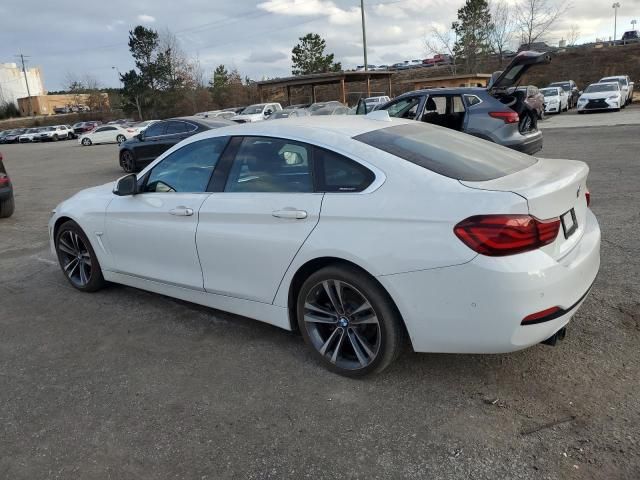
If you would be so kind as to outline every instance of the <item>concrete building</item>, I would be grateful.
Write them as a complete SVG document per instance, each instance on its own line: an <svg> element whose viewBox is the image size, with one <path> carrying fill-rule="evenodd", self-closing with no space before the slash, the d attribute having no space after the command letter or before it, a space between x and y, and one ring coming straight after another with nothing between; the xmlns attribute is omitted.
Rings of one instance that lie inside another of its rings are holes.
<svg viewBox="0 0 640 480"><path fill-rule="evenodd" d="M53 115L57 113L69 113L73 110L86 108L92 111L99 111L108 110L110 107L108 94L99 92L92 94L77 94L45 95L31 96L31 107L34 115ZM29 115L29 96L23 98L19 98L17 103L21 114L24 116ZM69 112L63 111L56 112L55 109L64 109L65 107Z"/></svg>
<svg viewBox="0 0 640 480"><path fill-rule="evenodd" d="M18 105L18 99L24 97L28 96L24 73L20 67L15 63L2 63L0 66L0 104L5 103L13 103ZM27 68L27 79L29 86L29 90L32 96L38 96L46 94L41 73L39 67Z"/></svg>

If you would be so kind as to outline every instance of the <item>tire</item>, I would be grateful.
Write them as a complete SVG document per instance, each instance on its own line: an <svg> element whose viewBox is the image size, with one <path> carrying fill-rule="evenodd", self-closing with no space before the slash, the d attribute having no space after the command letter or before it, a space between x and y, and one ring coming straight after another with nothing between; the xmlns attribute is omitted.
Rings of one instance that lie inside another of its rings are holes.
<svg viewBox="0 0 640 480"><path fill-rule="evenodd" d="M105 282L98 259L88 239L80 227L74 221L67 221L58 228L55 237L55 248L59 263L64 275L73 287L83 292L94 292L104 287Z"/></svg>
<svg viewBox="0 0 640 480"><path fill-rule="evenodd" d="M579 111L576 113L580 114L584 114L585 112L583 111Z"/></svg>
<svg viewBox="0 0 640 480"><path fill-rule="evenodd" d="M92 141L88 138L84 138L81 143L84 146L88 146L92 145Z"/></svg>
<svg viewBox="0 0 640 480"><path fill-rule="evenodd" d="M122 142L126 141L126 137L124 135L120 134L116 137L116 142L119 144L124 143Z"/></svg>
<svg viewBox="0 0 640 480"><path fill-rule="evenodd" d="M137 167L136 163L135 158L132 152L128 150L123 150L120 156L120 165L123 170L127 173L134 173L137 171Z"/></svg>
<svg viewBox="0 0 640 480"><path fill-rule="evenodd" d="M536 113L528 110L522 112L520 117L519 130L521 134L524 134L534 130L537 128L537 117Z"/></svg>
<svg viewBox="0 0 640 480"><path fill-rule="evenodd" d="M0 218L7 218L13 215L15 208L15 200L12 194L10 197L4 200L0 201Z"/></svg>
<svg viewBox="0 0 640 480"><path fill-rule="evenodd" d="M405 344L405 330L399 313L387 293L375 280L354 267L338 265L332 265L321 269L309 276L302 285L296 300L296 306L298 325L305 342L310 348L316 359L331 371L349 377L358 377L383 371L399 356Z"/></svg>
<svg viewBox="0 0 640 480"><path fill-rule="evenodd" d="M53 143L54 142L57 142L59 139L60 138L56 135L55 134L52 138Z"/></svg>

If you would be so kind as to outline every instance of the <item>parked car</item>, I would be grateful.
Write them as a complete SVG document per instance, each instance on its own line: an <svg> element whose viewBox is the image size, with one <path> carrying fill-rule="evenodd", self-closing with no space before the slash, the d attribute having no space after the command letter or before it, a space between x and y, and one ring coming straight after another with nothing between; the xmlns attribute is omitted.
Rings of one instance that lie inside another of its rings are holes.
<svg viewBox="0 0 640 480"><path fill-rule="evenodd" d="M598 83L618 82L620 86L622 99L623 103L621 107L622 109L628 104L632 103L633 93L633 82L631 82L629 76L625 75L620 75L618 76L611 76L600 79Z"/></svg>
<svg viewBox="0 0 640 480"><path fill-rule="evenodd" d="M625 97L618 81L612 82L599 82L588 86L579 99L577 107L578 113L585 113L585 111L604 110L610 110L619 111L623 104Z"/></svg>
<svg viewBox="0 0 640 480"><path fill-rule="evenodd" d="M97 127L97 126L102 125L102 121L88 121L84 122L79 122L73 125L73 130L75 135L78 136L83 134L89 132Z"/></svg>
<svg viewBox="0 0 640 480"><path fill-rule="evenodd" d="M344 106L341 102L337 101L330 101L326 102L317 102L310 105L308 109L311 115L312 113L312 116L314 112L321 109L329 107L333 107Z"/></svg>
<svg viewBox="0 0 640 480"><path fill-rule="evenodd" d="M540 93L538 88L534 86L531 85L527 86L520 86L515 90L522 92L525 97L524 101L529 107L537 113L538 119L543 119L545 110L544 103L544 96Z"/></svg>
<svg viewBox="0 0 640 480"><path fill-rule="evenodd" d="M303 108L286 108L279 111L274 112L267 120L273 120L285 118L294 118L298 117L309 116L310 114L308 110Z"/></svg>
<svg viewBox="0 0 640 480"><path fill-rule="evenodd" d="M49 222L50 239L64 276L76 290L89 293L115 282L261 320L287 330L298 329L316 359L332 371L352 377L383 371L411 343L413 351L488 354L511 352L560 338L589 292L600 266L600 228L588 204L587 165L581 161L533 158L454 131L402 119L379 120L384 112L373 112L379 119L352 116L299 118L294 122L260 122L209 131L186 140L168 151L139 174L126 175L116 182L82 191L55 207Z"/></svg>
<svg viewBox="0 0 640 480"><path fill-rule="evenodd" d="M560 87L567 93L568 99L568 108L570 109L574 108L577 104L578 99L580 95L580 92L576 84L573 80L563 81L553 82L548 85L548 87Z"/></svg>
<svg viewBox="0 0 640 480"><path fill-rule="evenodd" d="M234 112L235 114L239 114L248 107L229 107L231 108L227 108L223 109L223 111L227 111Z"/></svg>
<svg viewBox="0 0 640 480"><path fill-rule="evenodd" d="M14 212L15 207L12 183L3 163L3 157L0 152L0 218L6 218L11 216Z"/></svg>
<svg viewBox="0 0 640 480"><path fill-rule="evenodd" d="M63 139L70 139L74 138L74 133L70 126L66 125L59 125L55 126L42 127L40 132L38 136L40 141L57 141Z"/></svg>
<svg viewBox="0 0 640 480"><path fill-rule="evenodd" d="M193 116L174 118L157 122L150 126L144 131L125 142L120 144L119 159L119 165L126 172L135 172L145 167L163 153L186 138L201 132L226 126L236 125L237 123L222 119L206 119Z"/></svg>
<svg viewBox="0 0 640 480"><path fill-rule="evenodd" d="M629 31L625 31L622 37L622 42L623 44L634 43L640 42L640 38L639 34L637 30L633 30Z"/></svg>
<svg viewBox="0 0 640 480"><path fill-rule="evenodd" d="M216 110L214 111L209 111L197 113L194 116L198 117L215 119L213 118L226 119L230 119L237 114L231 111Z"/></svg>
<svg viewBox="0 0 640 480"><path fill-rule="evenodd" d="M371 97L365 98L365 102L367 106L367 110L369 111L373 111L374 110L379 106L390 101L390 97L388 96L374 96L376 97Z"/></svg>
<svg viewBox="0 0 640 480"><path fill-rule="evenodd" d="M22 134L18 138L18 143L28 143L32 142L39 141L39 135L42 130L41 126L36 128L29 128Z"/></svg>
<svg viewBox="0 0 640 480"><path fill-rule="evenodd" d="M349 115L350 109L342 104L338 105L332 104L322 108L314 110L311 114L312 116L325 115Z"/></svg>
<svg viewBox="0 0 640 480"><path fill-rule="evenodd" d="M89 146L95 144L116 143L120 144L131 138L135 135L135 130L132 128L126 128L119 125L102 125L95 128L95 129L85 133L79 137L78 142L83 146Z"/></svg>
<svg viewBox="0 0 640 480"><path fill-rule="evenodd" d="M4 131L0 131L0 144L5 143L5 141L6 137L10 134L11 130L2 130Z"/></svg>
<svg viewBox="0 0 640 480"><path fill-rule="evenodd" d="M261 104L257 104L246 107L241 113L231 117L231 120L238 123L248 123L266 120L270 115L276 111L282 110L280 103L263 103Z"/></svg>
<svg viewBox="0 0 640 480"><path fill-rule="evenodd" d="M568 96L566 91L561 87L547 87L539 90L544 97L544 108L546 113L560 113L569 109L568 104Z"/></svg>
<svg viewBox="0 0 640 480"><path fill-rule="evenodd" d="M525 153L534 154L542 148L543 142L542 132L537 129L537 113L526 104L523 92L514 90L520 79L532 66L549 63L551 58L548 54L537 52L520 52L512 61L503 72L495 72L488 88L439 88L419 90L403 94L376 109L387 111L391 117L403 118L425 122L464 132ZM357 114L367 113L366 105L362 99L358 106Z"/></svg>
<svg viewBox="0 0 640 480"><path fill-rule="evenodd" d="M20 135L24 134L27 130L28 129L22 128L17 128L19 129L15 129L7 131L3 138L3 139L2 143L18 143Z"/></svg>

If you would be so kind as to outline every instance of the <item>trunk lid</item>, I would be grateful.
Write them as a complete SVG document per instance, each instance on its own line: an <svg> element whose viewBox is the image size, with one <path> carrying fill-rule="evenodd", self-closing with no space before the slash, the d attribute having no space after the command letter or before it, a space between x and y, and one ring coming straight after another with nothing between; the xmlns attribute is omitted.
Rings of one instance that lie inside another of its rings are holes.
<svg viewBox="0 0 640 480"><path fill-rule="evenodd" d="M541 220L545 220L560 217L562 221L560 230L555 241L542 249L555 258L559 258L563 256L577 244L584 231L587 207L585 194L587 190L586 184L589 168L584 162L570 160L548 159L539 159L535 164L518 172L492 180L476 182L460 181L464 185L471 188L495 191L506 191L514 193L526 199L528 204L529 214ZM574 223L578 225L572 233L571 228Z"/></svg>
<svg viewBox="0 0 640 480"><path fill-rule="evenodd" d="M518 84L523 75L534 65L550 63L551 57L548 53L531 51L522 51L516 55L509 65L502 71L494 72L489 85L487 89L492 95L499 92L504 91L511 87Z"/></svg>

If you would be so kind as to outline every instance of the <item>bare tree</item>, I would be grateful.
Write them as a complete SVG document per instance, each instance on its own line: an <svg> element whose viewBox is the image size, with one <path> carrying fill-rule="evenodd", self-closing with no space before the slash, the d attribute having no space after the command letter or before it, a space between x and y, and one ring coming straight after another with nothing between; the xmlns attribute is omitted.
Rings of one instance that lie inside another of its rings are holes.
<svg viewBox="0 0 640 480"><path fill-rule="evenodd" d="M552 26L572 5L568 3L556 5L550 4L549 0L522 0L515 6L515 17L518 28L522 35L522 43L528 45L542 39Z"/></svg>
<svg viewBox="0 0 640 480"><path fill-rule="evenodd" d="M504 53L509 47L513 41L514 31L516 27L513 15L513 9L507 1L503 0L498 0L490 4L492 23L489 33L489 37L490 45L494 53L498 54L500 62L502 62Z"/></svg>
<svg viewBox="0 0 640 480"><path fill-rule="evenodd" d="M429 34L425 40L425 46L428 54L446 54L450 56L453 62L449 66L452 74L456 75L456 62L454 53L455 43L455 36L453 30L434 27L430 30Z"/></svg>
<svg viewBox="0 0 640 480"><path fill-rule="evenodd" d="M568 33L567 34L567 44L570 46L574 46L578 40L580 36L579 24L572 24Z"/></svg>

